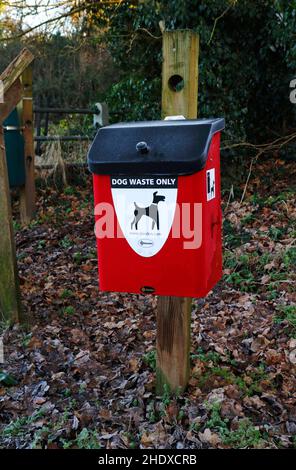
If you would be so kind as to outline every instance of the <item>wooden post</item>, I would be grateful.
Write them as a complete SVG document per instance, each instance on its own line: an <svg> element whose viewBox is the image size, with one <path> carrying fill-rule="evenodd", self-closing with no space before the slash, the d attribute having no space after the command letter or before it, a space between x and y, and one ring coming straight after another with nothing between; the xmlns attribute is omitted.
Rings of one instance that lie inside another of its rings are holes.
<svg viewBox="0 0 296 470"><path fill-rule="evenodd" d="M189 30L179 30L175 31L164 32L163 37L163 56L162 79L162 113L163 117L174 115L182 115L188 119L195 119L197 116L198 94L198 66L199 44L199 37L197 33Z"/></svg>
<svg viewBox="0 0 296 470"><path fill-rule="evenodd" d="M162 394L166 387L173 392L183 391L186 387L189 379L190 369L190 354L191 298L159 297L157 311L157 393ZM199 38L198 34L189 30L164 32L163 37L162 101L162 117L173 115L182 115L186 118L193 119L197 117L198 88L198 66Z"/></svg>
<svg viewBox="0 0 296 470"><path fill-rule="evenodd" d="M30 222L34 215L36 207L35 204L35 166L34 143L33 107L32 90L32 66L28 66L22 75L23 94L22 107L22 124L24 128L23 133L25 145L24 153L25 159L25 166L26 178L25 185L20 190L20 215L22 224L26 224Z"/></svg>
<svg viewBox="0 0 296 470"><path fill-rule="evenodd" d="M15 248L12 220L10 194L7 169L5 149L4 138L2 124L0 124L0 220L1 224L0 243L0 319L6 321L15 322L21 320L20 293L19 288L16 261Z"/></svg>
<svg viewBox="0 0 296 470"><path fill-rule="evenodd" d="M33 60L33 56L29 50L24 49L0 76L1 85L3 90L4 103L0 103L0 222L1 226L0 231L0 319L8 320L12 322L23 320L20 302L20 294L17 269L14 238L12 220L10 195L7 168L4 137L3 130L3 121L15 107L22 97L23 88L20 79L21 76Z"/></svg>

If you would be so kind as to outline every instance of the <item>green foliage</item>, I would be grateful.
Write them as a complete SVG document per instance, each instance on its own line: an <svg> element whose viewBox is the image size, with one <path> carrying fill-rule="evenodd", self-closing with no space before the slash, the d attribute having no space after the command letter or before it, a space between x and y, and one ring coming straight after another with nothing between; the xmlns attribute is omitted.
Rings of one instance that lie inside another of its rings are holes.
<svg viewBox="0 0 296 470"><path fill-rule="evenodd" d="M22 346L25 348L27 348L32 338L32 333L28 333L23 336L22 342Z"/></svg>
<svg viewBox="0 0 296 470"><path fill-rule="evenodd" d="M23 434L23 428L28 424L29 420L27 417L23 417L15 420L10 423L2 430L1 434L6 437L8 437L19 436Z"/></svg>
<svg viewBox="0 0 296 470"><path fill-rule="evenodd" d="M1 435L5 437L20 436L22 436L27 431L26 427L30 425L35 422L44 415L45 411L44 409L40 409L40 410L34 412L31 416L19 418L13 420L1 431Z"/></svg>
<svg viewBox="0 0 296 470"><path fill-rule="evenodd" d="M172 393L168 384L164 383L163 387L162 402L164 406L168 406L169 405L171 401Z"/></svg>
<svg viewBox="0 0 296 470"><path fill-rule="evenodd" d="M97 449L101 447L99 441L98 434L94 431L86 429L88 428L83 428L79 434L77 436L76 440L76 444L79 449Z"/></svg>
<svg viewBox="0 0 296 470"><path fill-rule="evenodd" d="M80 26L76 26L68 37L57 33L49 37L37 35L30 37L29 45L36 55L34 89L35 100L38 105L59 106L88 106L96 101L106 99L110 108L112 122L160 118L162 47L162 37L158 22L163 22L167 30L190 28L200 34L199 95L199 113L201 117L224 116L228 119L224 137L226 141L265 141L274 137L275 132L282 134L288 131L295 119L296 107L289 102L289 84L296 71L296 49L294 45L294 36L296 28L295 1L285 0L164 0L126 0L120 3L109 2L102 7L99 2L94 2ZM4 68L24 45L19 41L11 41L0 44L0 69ZM79 129L90 129L89 116L85 123L80 121L73 128L74 134ZM19 32L22 24L14 24L14 31Z"/></svg>
<svg viewBox="0 0 296 470"><path fill-rule="evenodd" d="M154 400L150 400L152 401L148 402L146 409L147 418L150 423L153 423L157 422L158 416L158 415L155 409L155 405Z"/></svg>
<svg viewBox="0 0 296 470"><path fill-rule="evenodd" d="M220 436L223 444L230 446L232 448L244 448L257 447L263 440L260 430L255 428L249 418L240 420L237 429L231 431L228 427L229 420L221 417L221 404L216 402L217 403L207 404L210 411L210 417L206 423L205 427L217 432Z"/></svg>
<svg viewBox="0 0 296 470"><path fill-rule="evenodd" d="M161 77L156 77L151 80L144 77L139 77L133 76L124 78L119 82L112 86L106 98L112 113L111 117L113 122L122 121L130 121L147 120L160 119ZM151 100L151 96L155 97L153 101Z"/></svg>
<svg viewBox="0 0 296 470"><path fill-rule="evenodd" d="M243 448L256 447L263 441L262 436L260 430L254 427L249 419L244 419L239 422L238 430L232 431L228 431L224 433L222 440L224 444L229 446L232 448Z"/></svg>
<svg viewBox="0 0 296 470"><path fill-rule="evenodd" d="M296 64L296 49L294 45L294 36L296 28L295 1L285 0L164 0L126 0L120 3L109 2L102 7L99 2L94 2L81 23L75 26L71 34L65 35L58 33L49 36L31 36L26 42L37 57L35 64L34 96L37 104L52 106L88 106L98 100L107 99L111 113L111 121L124 121L160 118L162 39L159 22L163 22L167 30L190 28L200 34L199 97L199 113L201 117L226 116L228 123L223 137L228 141L249 140L263 141L290 130L295 119L296 107L289 102L289 82L295 76ZM22 42L12 39L0 44L0 69L4 68L23 46ZM76 121L78 129L89 129L89 116L86 123ZM22 25L16 23L11 30L11 35L20 32Z"/></svg>
<svg viewBox="0 0 296 470"><path fill-rule="evenodd" d="M162 1L154 0L129 0L106 8L104 18L94 7L93 18L98 25L109 25L105 37L112 56L121 73L121 81L111 87L108 99L113 120L130 120L154 117L159 111L161 64L162 60L161 49L162 44L159 21L163 21L167 30L191 28L200 34L199 99L199 112L202 117L225 115L227 119L226 140L262 139L266 141L271 129L282 132L286 122L292 121L295 117L295 109L289 101L289 83L295 72L296 54L293 37L296 26L295 3L287 0L260 1L248 0L166 0ZM148 104L149 112L145 112ZM153 86L155 79L157 86Z"/></svg>
<svg viewBox="0 0 296 470"><path fill-rule="evenodd" d="M284 229L273 226L272 225L269 229L269 236L273 241L277 241L281 239L284 233Z"/></svg>
<svg viewBox="0 0 296 470"><path fill-rule="evenodd" d="M211 362L216 365L217 364L221 362L221 359L220 354L214 351L212 351L204 352L202 348L198 348L197 353L198 354L192 354L191 357L192 360L197 359L198 359L206 363Z"/></svg>
<svg viewBox="0 0 296 470"><path fill-rule="evenodd" d="M61 294L61 298L63 299L67 299L73 296L74 294L72 290L68 289L64 289Z"/></svg>
<svg viewBox="0 0 296 470"><path fill-rule="evenodd" d="M60 242L60 246L65 249L70 248L72 246L72 242L70 238L67 236L65 236Z"/></svg>
<svg viewBox="0 0 296 470"><path fill-rule="evenodd" d="M296 264L296 247L291 247L287 249L283 257L283 262L285 267L288 268L292 267L293 265L295 268Z"/></svg>
<svg viewBox="0 0 296 470"><path fill-rule="evenodd" d="M231 284L236 288L245 292L265 292L270 300L277 298L279 295L279 290L285 283L288 290L290 285L290 279L292 278L291 285L293 284L294 268L296 264L296 249L294 246L282 247L280 251L275 255L269 252L260 250L249 253L241 254L241 247L248 242L252 243L256 239L263 240L268 236L272 241L277 242L288 237L292 240L295 229L295 224L292 218L287 221L284 214L280 216L278 223L274 225L270 225L268 231L257 226L254 234L254 221L259 219L260 215L260 211L267 207L282 214L282 203L289 200L291 196L291 192L288 191L266 197L258 196L258 193L251 196L250 201L254 206L254 212L242 218L239 223L233 224L227 218L223 222L223 230L225 251L224 252L224 267L226 271L224 278L225 282Z"/></svg>
<svg viewBox="0 0 296 470"><path fill-rule="evenodd" d="M277 314L274 318L274 322L278 324L282 324L283 322L287 323L291 331L291 336L296 337L296 305L289 305L285 306L282 306L279 310Z"/></svg>
<svg viewBox="0 0 296 470"><path fill-rule="evenodd" d="M157 351L154 350L150 351L143 356L143 360L154 372L156 369L156 352Z"/></svg>
<svg viewBox="0 0 296 470"><path fill-rule="evenodd" d="M249 233L242 229L238 230L234 226L229 220L225 219L223 222L223 233L225 237L225 246L230 249L235 248L249 241L251 237Z"/></svg>
<svg viewBox="0 0 296 470"><path fill-rule="evenodd" d="M75 311L74 307L72 306L66 306L68 307L64 307L62 311L63 314L71 316L72 315L74 315Z"/></svg>
<svg viewBox="0 0 296 470"><path fill-rule="evenodd" d="M269 379L265 369L265 365L262 363L256 368L254 368L250 371L241 375L237 373L236 366L236 362L229 358L227 360L227 366L219 365L222 359L214 356L215 352L202 353L197 356L199 360L203 361L206 366L205 370L201 373L196 374L196 378L198 379L198 385L201 390L212 388L213 381L219 380L222 385L236 385L244 396L252 396L261 392L262 390L262 381ZM233 366L235 370L231 370Z"/></svg>
<svg viewBox="0 0 296 470"><path fill-rule="evenodd" d="M224 257L224 264L225 268L231 269L231 273L224 277L226 282L233 285L237 288L244 292L253 292L257 290L257 286L254 274L251 268L255 261L255 256L245 254L238 257L233 253L227 250Z"/></svg>
<svg viewBox="0 0 296 470"><path fill-rule="evenodd" d="M213 402L215 403L209 404L207 406L210 411L210 417L206 423L206 428L213 429L211 430L217 431L220 433L226 432L227 430L227 426L228 420L224 419L224 421L221 417L220 412L221 408L221 404L217 402Z"/></svg>
<svg viewBox="0 0 296 470"><path fill-rule="evenodd" d="M17 231L21 230L21 224L18 222L14 220L13 221L13 228L15 232L19 232Z"/></svg>

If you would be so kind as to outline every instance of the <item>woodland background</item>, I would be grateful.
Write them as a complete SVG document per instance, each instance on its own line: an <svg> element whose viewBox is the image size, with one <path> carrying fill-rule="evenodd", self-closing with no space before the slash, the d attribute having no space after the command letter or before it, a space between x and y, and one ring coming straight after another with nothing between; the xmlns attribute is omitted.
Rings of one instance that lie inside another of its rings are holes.
<svg viewBox="0 0 296 470"><path fill-rule="evenodd" d="M65 1L63 10L55 16L65 16L58 20L50 22L41 29L35 28L30 33L24 34L27 28L24 4L31 2L2 2L2 17L0 25L0 69L4 68L7 64L26 43L36 53L34 92L35 103L45 106L86 107L97 101L106 101L109 106L112 121L156 119L160 117L161 77L161 52L162 42L159 21L167 29L190 28L200 33L199 110L200 117L227 115L227 125L224 139L228 142L242 142L265 143L274 138L288 134L294 129L296 108L289 102L289 83L295 77L296 63L295 33L296 29L295 1L283 0L179 0L91 1ZM47 21L42 16L40 22ZM34 14L33 6L30 11Z"/></svg>

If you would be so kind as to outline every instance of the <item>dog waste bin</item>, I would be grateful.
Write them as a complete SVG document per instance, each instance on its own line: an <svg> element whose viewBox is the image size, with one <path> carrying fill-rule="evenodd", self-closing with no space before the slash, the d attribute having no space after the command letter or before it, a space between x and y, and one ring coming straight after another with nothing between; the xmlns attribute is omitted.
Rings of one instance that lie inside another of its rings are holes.
<svg viewBox="0 0 296 470"><path fill-rule="evenodd" d="M18 114L17 109L14 109L11 113L6 119L3 124L6 153L9 182L10 187L18 187L24 185L26 177L25 174L24 145L24 139L20 127L20 122Z"/></svg>
<svg viewBox="0 0 296 470"><path fill-rule="evenodd" d="M206 119L202 120L176 120L141 122L117 124L101 128L98 132L88 154L89 169L93 174L95 209L95 229L97 240L100 290L188 297L204 297L221 277L222 272L221 219L220 194L220 134L224 126L224 119Z"/></svg>

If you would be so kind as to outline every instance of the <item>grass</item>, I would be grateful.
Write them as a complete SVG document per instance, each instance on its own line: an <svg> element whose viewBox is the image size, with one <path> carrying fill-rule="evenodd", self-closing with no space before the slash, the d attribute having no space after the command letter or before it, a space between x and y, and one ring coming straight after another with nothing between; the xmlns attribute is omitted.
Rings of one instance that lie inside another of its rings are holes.
<svg viewBox="0 0 296 470"><path fill-rule="evenodd" d="M149 401L146 408L146 415L149 422L149 423L153 423L157 422L158 418L158 414L155 409L155 404L154 400Z"/></svg>
<svg viewBox="0 0 296 470"><path fill-rule="evenodd" d="M209 409L210 413L210 417L207 421L205 425L205 427L218 432L220 435L225 432L227 431L228 427L227 428L228 420L226 419L222 419L221 415L220 414L221 407L220 403L215 402L211 404L207 404L207 408Z"/></svg>

